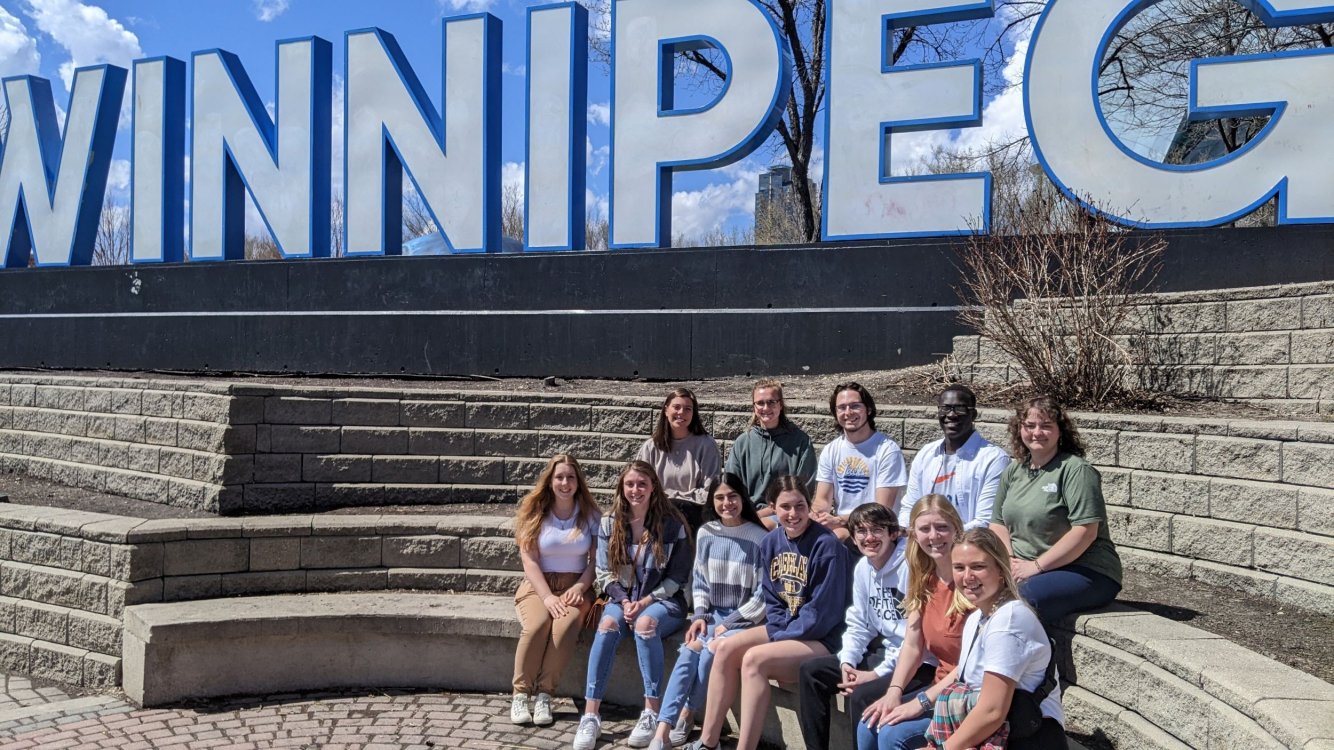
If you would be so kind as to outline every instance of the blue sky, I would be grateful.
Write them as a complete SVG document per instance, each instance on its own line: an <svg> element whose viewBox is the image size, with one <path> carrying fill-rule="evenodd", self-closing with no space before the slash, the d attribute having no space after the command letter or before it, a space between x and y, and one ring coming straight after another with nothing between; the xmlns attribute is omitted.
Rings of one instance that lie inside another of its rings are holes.
<svg viewBox="0 0 1334 750"><path fill-rule="evenodd" d="M522 181L524 114L524 50L525 0L234 0L4 0L0 2L0 76L34 72L52 80L58 106L64 107L68 94L66 84L74 67L105 62L126 66L137 57L169 55L188 61L193 51L220 47L239 55L261 97L270 102L274 95L274 41L315 34L333 42L335 72L342 70L344 31L378 25L396 36L425 87L439 107L441 17L488 9L504 23L503 157L507 181ZM696 236L717 228L749 228L757 174L786 156L773 140L749 158L723 170L678 174L674 179L673 222L675 233ZM1016 89L988 102L983 128L957 133L929 134L896 144L895 165L907 164L936 144L974 145L1013 135L1022 125ZM589 76L589 206L606 206L609 84L605 72L594 63ZM123 118L111 177L113 195L124 196L128 188L129 118ZM335 106L334 144L341 144L341 106ZM334 153L335 189L341 180L341 154ZM335 104L341 101L341 78L335 80ZM1015 38L1019 50L1026 46L1027 36L1023 32Z"/></svg>

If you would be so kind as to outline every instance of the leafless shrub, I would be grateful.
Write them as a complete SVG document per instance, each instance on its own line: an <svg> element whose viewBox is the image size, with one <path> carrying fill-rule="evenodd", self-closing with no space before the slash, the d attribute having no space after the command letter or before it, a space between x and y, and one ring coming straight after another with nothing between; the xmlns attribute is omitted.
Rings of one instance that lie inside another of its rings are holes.
<svg viewBox="0 0 1334 750"><path fill-rule="evenodd" d="M275 242L267 232L257 233L248 233L245 238L244 249L244 257L248 260L280 260L282 256Z"/></svg>
<svg viewBox="0 0 1334 750"><path fill-rule="evenodd" d="M585 236L585 250L595 251L607 250L609 246L609 221L607 217L594 209L590 207L586 213Z"/></svg>
<svg viewBox="0 0 1334 750"><path fill-rule="evenodd" d="M1128 234L1097 215L1084 211L1064 232L1052 233L1048 218L1020 214L1010 235L972 235L961 255L961 296L968 304L961 316L964 323L995 344L1025 372L1035 390L1054 396L1066 404L1092 408L1123 405L1137 399L1130 385L1135 363L1124 343L1126 335L1138 326L1133 298L1147 289L1155 280L1166 241Z"/></svg>
<svg viewBox="0 0 1334 750"><path fill-rule="evenodd" d="M131 245L131 234L130 211L128 206L114 203L107 199L103 205L100 215L92 260L92 265L123 265L129 262Z"/></svg>
<svg viewBox="0 0 1334 750"><path fill-rule="evenodd" d="M520 185L516 183L506 183L502 189L501 218L502 236L523 242L525 232L524 197Z"/></svg>

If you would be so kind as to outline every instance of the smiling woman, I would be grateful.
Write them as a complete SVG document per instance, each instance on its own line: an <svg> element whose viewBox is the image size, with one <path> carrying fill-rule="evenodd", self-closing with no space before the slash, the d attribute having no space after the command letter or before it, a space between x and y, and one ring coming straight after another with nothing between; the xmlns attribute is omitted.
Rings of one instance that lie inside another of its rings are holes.
<svg viewBox="0 0 1334 750"><path fill-rule="evenodd" d="M699 529L703 505L707 497L705 486L720 471L721 457L717 442L707 432L700 417L698 402L693 392L686 388L677 388L667 395L651 436L641 447L635 459L653 466L662 483L662 490L685 517L693 531Z"/></svg>
<svg viewBox="0 0 1334 750"><path fill-rule="evenodd" d="M1034 607L1043 623L1049 627L1071 614L1094 609L1112 601L1121 588L1122 566L1109 533L1099 471L1083 459L1084 449L1077 430L1060 404L1048 397L1037 397L1020 404L1009 423L1011 449L1017 460L1004 471L993 509L990 527L1008 548L1013 573L1024 599Z"/></svg>
<svg viewBox="0 0 1334 750"><path fill-rule="evenodd" d="M632 461L620 473L611 515L604 516L598 537L596 581L608 600L590 650L587 676L585 713L580 722L573 743L574 750L592 750L601 732L600 708L618 644L623 637L633 634L643 680L645 707L629 739L632 746L644 747L653 735L661 702L660 691L664 667L663 638L682 628L686 611L684 590L690 574L691 540L684 519L665 495L653 467L641 461Z"/></svg>

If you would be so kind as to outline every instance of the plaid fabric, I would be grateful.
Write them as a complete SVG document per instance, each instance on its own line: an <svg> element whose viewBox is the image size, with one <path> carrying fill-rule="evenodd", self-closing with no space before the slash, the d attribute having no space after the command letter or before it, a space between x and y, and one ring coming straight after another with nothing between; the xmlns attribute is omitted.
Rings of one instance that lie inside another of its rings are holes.
<svg viewBox="0 0 1334 750"><path fill-rule="evenodd" d="M955 732L975 705L981 691L970 691L964 682L955 682L945 688L936 700L933 716L925 734L931 748L943 748L946 740ZM999 730L977 747L977 750L1005 750L1008 738L1008 723L1003 722Z"/></svg>

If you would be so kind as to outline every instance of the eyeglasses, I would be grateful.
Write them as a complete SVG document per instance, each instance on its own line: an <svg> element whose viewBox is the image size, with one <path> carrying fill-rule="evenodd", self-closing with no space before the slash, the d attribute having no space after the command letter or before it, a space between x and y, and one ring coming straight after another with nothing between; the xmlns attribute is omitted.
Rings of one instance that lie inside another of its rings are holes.
<svg viewBox="0 0 1334 750"><path fill-rule="evenodd" d="M944 416L952 414L965 415L973 408L967 405L957 404L948 404L946 405L939 405L937 411L939 416Z"/></svg>
<svg viewBox="0 0 1334 750"><path fill-rule="evenodd" d="M888 530L877 526L870 527L863 526L859 526L852 531L854 538L862 538L874 536L880 533L890 534Z"/></svg>
<svg viewBox="0 0 1334 750"><path fill-rule="evenodd" d="M855 402L853 403L843 404L837 405L835 411L840 413L847 412L853 412L864 411L866 407L862 402Z"/></svg>
<svg viewBox="0 0 1334 750"><path fill-rule="evenodd" d="M760 400L754 401L754 406L758 408L771 408L779 405L783 402L779 401L781 400L770 399L766 400Z"/></svg>

